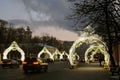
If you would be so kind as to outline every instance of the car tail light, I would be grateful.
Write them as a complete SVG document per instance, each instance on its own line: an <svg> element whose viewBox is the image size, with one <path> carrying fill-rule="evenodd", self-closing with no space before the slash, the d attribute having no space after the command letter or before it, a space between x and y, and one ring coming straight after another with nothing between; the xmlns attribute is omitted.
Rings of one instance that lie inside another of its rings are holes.
<svg viewBox="0 0 120 80"><path fill-rule="evenodd" d="M0 64L3 64L3 62L0 62Z"/></svg>
<svg viewBox="0 0 120 80"><path fill-rule="evenodd" d="M39 62L33 62L33 64L39 64Z"/></svg>
<svg viewBox="0 0 120 80"><path fill-rule="evenodd" d="M27 62L23 61L22 64L27 64Z"/></svg>
<svg viewBox="0 0 120 80"><path fill-rule="evenodd" d="M11 64L11 62L7 62L7 64Z"/></svg>

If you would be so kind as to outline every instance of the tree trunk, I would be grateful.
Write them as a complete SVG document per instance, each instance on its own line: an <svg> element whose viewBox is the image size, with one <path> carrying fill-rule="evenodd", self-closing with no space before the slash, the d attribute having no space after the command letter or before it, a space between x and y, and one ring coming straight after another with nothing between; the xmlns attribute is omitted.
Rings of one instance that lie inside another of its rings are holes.
<svg viewBox="0 0 120 80"><path fill-rule="evenodd" d="M106 20L106 24L108 37L108 45L109 51L108 51L110 55L111 66L116 66L113 56L112 57L113 51L112 46L113 40L112 42L110 31L110 27L108 21L109 23L108 10L108 0L105 0L105 5L106 5L104 9L105 10Z"/></svg>

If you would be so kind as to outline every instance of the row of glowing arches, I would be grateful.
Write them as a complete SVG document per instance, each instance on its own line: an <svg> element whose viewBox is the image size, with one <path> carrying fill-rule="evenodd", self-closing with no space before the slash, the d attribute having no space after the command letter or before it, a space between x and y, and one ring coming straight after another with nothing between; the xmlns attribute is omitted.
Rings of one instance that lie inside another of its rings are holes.
<svg viewBox="0 0 120 80"><path fill-rule="evenodd" d="M45 47L39 52L37 57L40 58L41 58L41 56L43 53L48 54L49 54L50 58L54 60L55 60L55 58L59 59L57 58L59 57L54 57L55 55L59 55L60 57L59 58L60 60L63 59L63 55L64 55L68 56L66 57L69 58L69 56L64 50L61 54L60 52L57 48L53 54Z"/></svg>
<svg viewBox="0 0 120 80"><path fill-rule="evenodd" d="M12 49L12 51L16 51L20 52L21 56L21 61L24 61L25 57L25 53L18 45L14 40L11 45L3 52L3 59L7 59L8 52L9 53ZM52 60L56 60L54 58L55 55L60 55L60 60L63 59L63 55L64 55L68 56L66 57L69 58L69 56L64 50L61 54L60 52L57 48L53 54L45 47L43 47L43 49L39 52L37 57L40 58L42 57L40 56L44 53L49 55L49 58L54 59Z"/></svg>
<svg viewBox="0 0 120 80"><path fill-rule="evenodd" d="M89 62L88 55L88 53L92 51L93 49L94 51L92 54L92 59L94 55L98 52L102 53L104 55L105 61L105 63L108 67L110 63L110 57L108 53L108 50L106 44L102 41L101 37L100 37L96 34L94 34L95 31L94 30L91 26L87 26L81 34L78 40L75 41L71 47L69 51L69 54L67 54L64 50L61 54L57 48L53 54L52 55L49 51L49 49L48 51L46 47L45 47L39 52L37 57L40 58L43 53L47 53L50 57L50 58L54 60L55 59L54 56L58 54L59 56L60 54L60 59L63 59L63 55L66 55L70 62L70 64L74 66L74 65L78 65L74 62L79 59L79 57L77 53L75 51L76 48L79 47L84 43L89 44L90 46L86 51L84 56L86 64L87 63ZM25 58L25 54L23 50L19 47L15 41L13 42L12 43L9 48L6 49L3 54L3 59L7 59L7 55L12 49L13 51L16 50L21 53L21 59L23 62Z"/></svg>

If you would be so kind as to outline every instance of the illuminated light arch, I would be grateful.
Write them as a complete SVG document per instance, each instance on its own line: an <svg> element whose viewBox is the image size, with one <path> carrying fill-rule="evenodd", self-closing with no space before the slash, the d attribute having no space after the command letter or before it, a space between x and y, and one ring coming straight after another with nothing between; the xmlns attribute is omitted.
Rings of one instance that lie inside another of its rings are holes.
<svg viewBox="0 0 120 80"><path fill-rule="evenodd" d="M38 58L41 58L41 55L44 53L49 55L52 60L53 58L53 57L51 53L50 53L46 47L44 47L38 54Z"/></svg>
<svg viewBox="0 0 120 80"><path fill-rule="evenodd" d="M64 51L63 51L60 57L60 59L63 59L63 55L66 55L69 60L69 55Z"/></svg>
<svg viewBox="0 0 120 80"><path fill-rule="evenodd" d="M105 46L99 45L97 46L91 46L86 50L85 55L85 60L88 64L89 62L88 57L87 57L89 53L90 52L94 50L94 52L92 54L92 60L94 56L94 55L98 53L96 52L103 54L105 59L104 58L106 65L110 65L110 59L109 61L110 57L107 51L104 47Z"/></svg>
<svg viewBox="0 0 120 80"><path fill-rule="evenodd" d="M20 51L21 57L21 61L24 61L25 57L25 53L24 52L18 45L14 40L9 47L3 52L3 59L9 59L7 57L8 53L12 50L12 51L16 51L16 49L19 53Z"/></svg>
<svg viewBox="0 0 120 80"><path fill-rule="evenodd" d="M94 58L95 52L93 50L92 53L90 56L90 61L94 62Z"/></svg>
<svg viewBox="0 0 120 80"><path fill-rule="evenodd" d="M70 56L69 54L69 60L73 59L72 60L72 64L70 65L75 66L78 64L79 57L80 56L76 53L75 53ZM71 62L70 61L70 63L71 63Z"/></svg>
<svg viewBox="0 0 120 80"><path fill-rule="evenodd" d="M103 49L100 49L101 53L104 53L105 61L105 62L107 65L108 67L109 65L110 61L109 63L110 58L108 53L107 52L107 47L105 43L103 42L101 37L100 37L96 34L93 33L95 32L94 29L89 25L88 25L81 34L78 40L75 41L71 47L69 51L69 59L70 63L72 66L76 66L77 64L76 65L74 61L75 61L73 58L73 56L75 53L76 48L79 47L84 43L91 45L90 46L94 44L94 45L97 44L97 46L101 47L99 46L101 45ZM86 58L86 63L87 61L87 56Z"/></svg>
<svg viewBox="0 0 120 80"><path fill-rule="evenodd" d="M52 56L53 56L54 61L56 59L61 59L61 55L62 55L58 49L56 49ZM59 55L60 57L59 58L57 57L54 58L55 55Z"/></svg>
<svg viewBox="0 0 120 80"><path fill-rule="evenodd" d="M79 60L80 57L79 56L76 52L74 55L73 53L73 58L74 56L75 60Z"/></svg>

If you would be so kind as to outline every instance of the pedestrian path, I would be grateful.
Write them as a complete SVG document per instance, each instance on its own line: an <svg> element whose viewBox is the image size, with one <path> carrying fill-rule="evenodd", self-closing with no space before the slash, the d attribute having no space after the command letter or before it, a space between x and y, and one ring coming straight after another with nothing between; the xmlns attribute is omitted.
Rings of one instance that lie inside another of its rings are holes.
<svg viewBox="0 0 120 80"><path fill-rule="evenodd" d="M104 67L103 66L99 66L99 63L97 62L88 64L84 63L80 63L78 67L76 68L78 69L74 69L80 72L80 74L83 73L84 75L83 76L87 75L86 76L86 78L84 76L82 80L88 80L86 79L90 80L120 80L118 75L112 76L110 71L108 70L110 69L104 69Z"/></svg>

